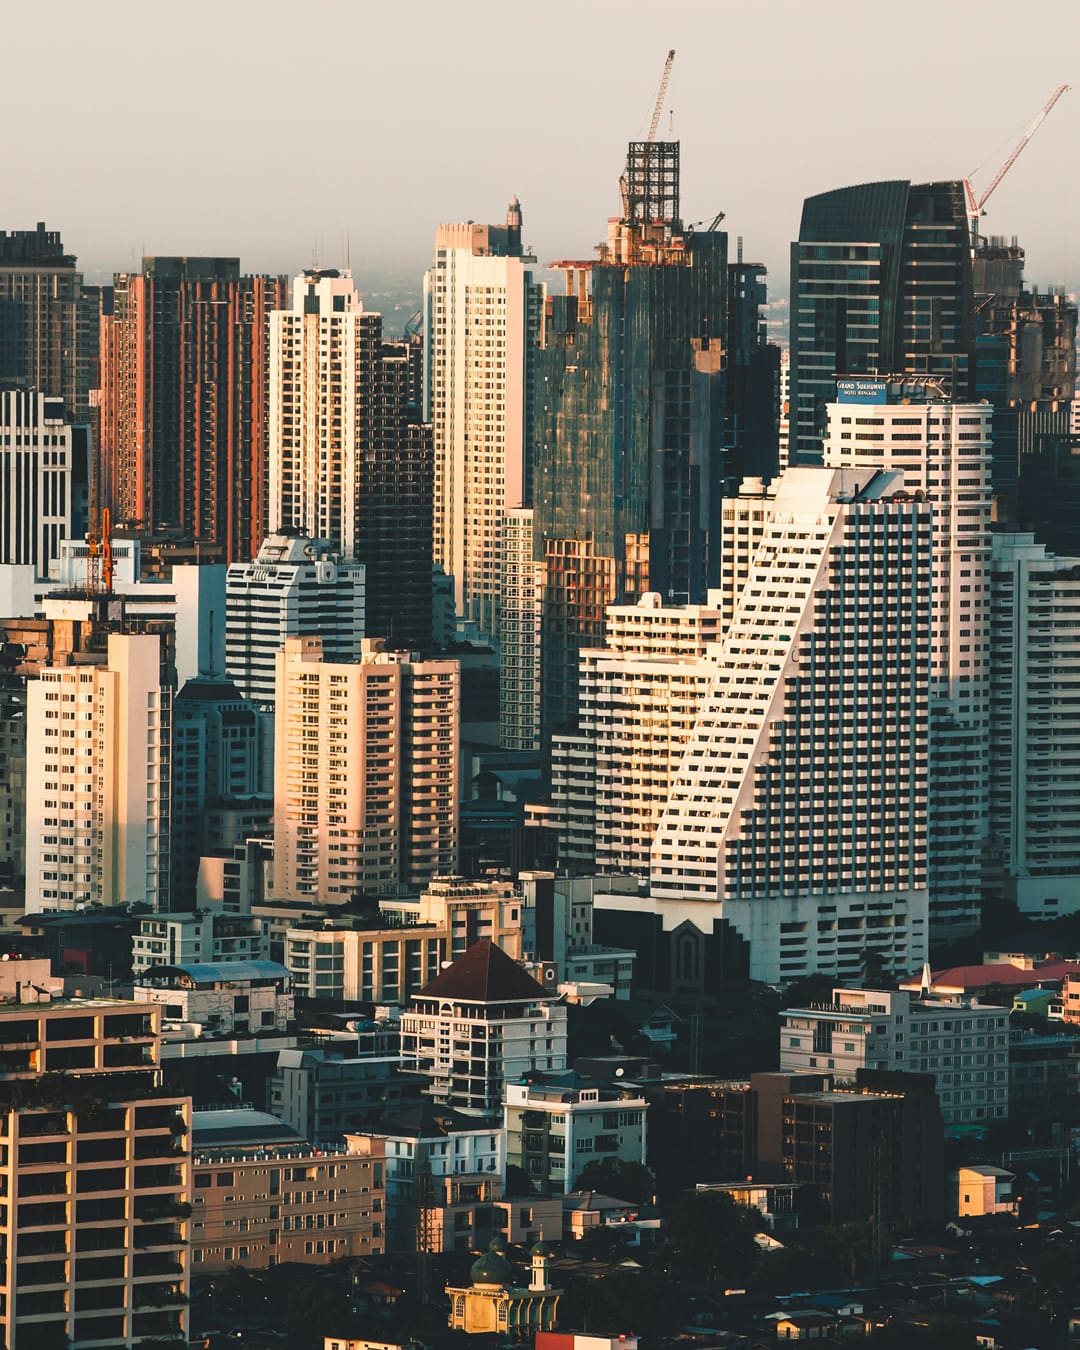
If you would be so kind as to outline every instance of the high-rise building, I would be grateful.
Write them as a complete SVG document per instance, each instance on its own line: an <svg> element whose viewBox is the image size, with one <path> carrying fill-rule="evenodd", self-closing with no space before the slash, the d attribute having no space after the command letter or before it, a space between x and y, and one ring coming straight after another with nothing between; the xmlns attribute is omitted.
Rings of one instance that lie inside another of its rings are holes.
<svg viewBox="0 0 1080 1350"><path fill-rule="evenodd" d="M722 636L721 612L715 605L664 605L658 595L646 592L635 605L611 606L606 612L606 646L581 651L579 724L577 732L557 733L552 738L552 811L543 823L559 832L559 865L583 871L624 872L647 877L653 837L715 669L710 649Z"/></svg>
<svg viewBox="0 0 1080 1350"><path fill-rule="evenodd" d="M453 579L456 615L471 630L493 641L498 636L501 543L505 511L530 504L532 476L531 447L535 400L535 350L539 332L542 291L531 269L536 260L522 249L522 210L516 198L510 202L505 225L442 224L436 232L434 264L425 277L425 418L433 427L435 463L434 561Z"/></svg>
<svg viewBox="0 0 1080 1350"><path fill-rule="evenodd" d="M267 316L286 302L285 277L241 276L237 258L147 257L140 272L115 276L112 312L102 320L101 504L110 506L114 521L135 525L147 534L173 534L219 548L223 562L251 560L266 532L267 380Z"/></svg>
<svg viewBox="0 0 1080 1350"><path fill-rule="evenodd" d="M11 1350L67 1345L73 1350L128 1350L154 1342L187 1344L190 1271L191 1160L189 1138L191 1099L163 1091L160 1063L160 1008L98 999L52 999L33 977L6 995L0 1030L9 1046L0 1075L0 1176L7 1200L0 1214L0 1256L4 1272L0 1336Z"/></svg>
<svg viewBox="0 0 1080 1350"><path fill-rule="evenodd" d="M364 563L367 572L368 632L402 646L426 649L431 646L433 465L430 432L416 407L413 347L408 343L383 343L381 315L365 310L349 271L327 270L304 272L293 281L292 305L270 316L270 380L269 515L271 531L298 532L325 542L344 558Z"/></svg>
<svg viewBox="0 0 1080 1350"><path fill-rule="evenodd" d="M498 637L500 656L499 716L500 720L500 744L503 749L533 752L540 747L540 612L537 582L538 568L533 556L533 512L531 508L518 508L506 511L501 539L501 581Z"/></svg>
<svg viewBox="0 0 1080 1350"><path fill-rule="evenodd" d="M71 910L80 904L146 903L155 908L169 908L172 673L164 659L163 640L159 635L110 632L105 664L45 666L27 688L26 911ZM85 620L94 603L90 600L49 601L59 619Z"/></svg>
<svg viewBox="0 0 1080 1350"><path fill-rule="evenodd" d="M401 883L418 884L456 870L458 794L457 740L460 715L459 667L454 661L413 661L407 653L385 650L380 640L366 640L359 662L329 662L319 637L288 638L278 656L275 707L275 847L273 895L342 905L363 890Z"/></svg>
<svg viewBox="0 0 1080 1350"><path fill-rule="evenodd" d="M534 484L534 549L542 570L542 721L545 737L577 718L579 651L602 645L606 606L633 603L642 593L657 592L666 603L705 603L707 590L719 581L716 529L726 479L742 475L745 462L776 465L777 393L774 370L766 381L755 376L779 354L765 354L760 312L764 294L764 269L729 267L726 233L684 228L679 218L678 143L630 145L622 217L612 220L598 261L563 263L568 289L547 301L536 424ZM743 294L731 295L732 280Z"/></svg>
<svg viewBox="0 0 1080 1350"><path fill-rule="evenodd" d="M973 263L978 353L977 394L994 404L992 478L1001 517L1017 517L1017 491L1022 462L1042 450L1044 438L1068 436L1076 376L1077 305L1062 293L1029 287L1023 281L1025 253L1015 238L979 237Z"/></svg>
<svg viewBox="0 0 1080 1350"><path fill-rule="evenodd" d="M930 508L904 489L898 473L869 474L857 488L845 471L794 467L780 479L759 549L717 658L715 672L656 834L651 857L651 899L635 903L611 897L611 907L660 914L679 981L702 981L704 935L721 931L729 968L772 983L819 971L857 975L868 947L876 950L885 966L903 972L925 959L927 948L927 804L932 518Z"/></svg>
<svg viewBox="0 0 1080 1350"><path fill-rule="evenodd" d="M61 541L71 535L73 524L80 525L76 495L74 429L65 422L63 402L36 392L18 390L5 392L0 388L0 564L32 565L39 576L48 576L49 564L58 557ZM81 476L85 484L85 464Z"/></svg>
<svg viewBox="0 0 1080 1350"><path fill-rule="evenodd" d="M987 833L987 761L989 714L991 447L991 405L948 402L937 379L840 380L837 401L827 407L826 465L847 471L852 489L880 469L899 472L908 491L926 495L934 517L934 582L930 612L933 652L928 670L931 702L929 874L932 922L938 939L952 932L975 930L981 917L983 851Z"/></svg>
<svg viewBox="0 0 1080 1350"><path fill-rule="evenodd" d="M255 705L243 699L233 684L218 679L200 678L187 681L177 693L173 706L172 773L172 907L177 910L194 909L200 857L226 845L211 822L237 804L249 811L256 807L269 818L272 808L269 798L255 800L260 784L259 718Z"/></svg>
<svg viewBox="0 0 1080 1350"><path fill-rule="evenodd" d="M60 234L39 222L34 231L0 231L0 387L31 389L62 401L76 424L90 423L91 390L97 389L97 308L100 301L99 288L84 288L82 275L76 269L76 257L65 253Z"/></svg>
<svg viewBox="0 0 1080 1350"><path fill-rule="evenodd" d="M265 538L254 561L230 566L226 583L226 673L243 697L265 705L274 703L276 656L288 636L319 636L327 661L358 660L365 631L365 567L340 555L326 542L291 533L273 534Z"/></svg>
<svg viewBox="0 0 1080 1350"><path fill-rule="evenodd" d="M798 241L792 245L790 364L790 462L820 464L827 405L834 400L837 377L898 374L937 377L947 397L964 404L975 399L975 327L969 226L963 184L959 181L918 184L900 180L862 184L819 194L804 201Z"/></svg>
<svg viewBox="0 0 1080 1350"><path fill-rule="evenodd" d="M1055 557L1029 533L995 532L990 573L991 600L989 791L991 849L989 882L992 888L1032 918L1051 918L1080 910L1080 666L1080 557Z"/></svg>

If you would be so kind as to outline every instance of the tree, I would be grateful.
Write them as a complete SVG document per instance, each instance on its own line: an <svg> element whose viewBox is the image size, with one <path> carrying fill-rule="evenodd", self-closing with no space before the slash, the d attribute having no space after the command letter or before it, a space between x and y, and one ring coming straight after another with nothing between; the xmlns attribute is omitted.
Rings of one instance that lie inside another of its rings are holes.
<svg viewBox="0 0 1080 1350"><path fill-rule="evenodd" d="M506 1170L505 1193L507 1197L518 1197L535 1195L537 1191L525 1171L520 1167L514 1164L508 1164Z"/></svg>
<svg viewBox="0 0 1080 1350"><path fill-rule="evenodd" d="M299 1283L289 1291L286 1321L288 1331L298 1346L322 1346L324 1337L339 1331L350 1314L350 1303L343 1290L327 1282L317 1283Z"/></svg>
<svg viewBox="0 0 1080 1350"><path fill-rule="evenodd" d="M667 1219L664 1232L681 1273L690 1278L736 1285L745 1281L758 1254L754 1236L761 1223L760 1213L739 1206L724 1192L686 1193L676 1201Z"/></svg>
<svg viewBox="0 0 1080 1350"><path fill-rule="evenodd" d="M575 1181L575 1189L583 1191L595 1191L637 1205L646 1203L654 1194L655 1182L652 1173L640 1163L612 1158L592 1160L579 1172Z"/></svg>

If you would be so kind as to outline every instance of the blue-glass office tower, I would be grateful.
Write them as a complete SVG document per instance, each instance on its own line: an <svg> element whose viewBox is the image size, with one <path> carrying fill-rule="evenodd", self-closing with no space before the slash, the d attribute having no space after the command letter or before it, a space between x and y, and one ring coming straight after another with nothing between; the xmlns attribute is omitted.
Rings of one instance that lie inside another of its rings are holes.
<svg viewBox="0 0 1080 1350"><path fill-rule="evenodd" d="M969 227L961 181L920 184L899 180L857 185L820 194L805 200L798 241L792 245L791 278L790 388L791 462L820 463L827 404L835 399L837 377L868 374L906 374L938 377L947 396L965 402L975 397L975 328Z"/></svg>

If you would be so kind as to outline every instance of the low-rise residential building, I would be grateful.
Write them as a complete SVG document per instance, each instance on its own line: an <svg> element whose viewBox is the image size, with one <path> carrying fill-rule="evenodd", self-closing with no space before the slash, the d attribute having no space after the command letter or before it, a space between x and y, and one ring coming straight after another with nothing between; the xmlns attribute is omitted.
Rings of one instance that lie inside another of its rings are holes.
<svg viewBox="0 0 1080 1350"><path fill-rule="evenodd" d="M344 918L290 928L284 935L284 959L294 979L297 996L346 1002L403 1003L436 977L446 956L447 938L445 930L434 925L377 927L363 921Z"/></svg>
<svg viewBox="0 0 1080 1350"><path fill-rule="evenodd" d="M196 1112L193 1120L194 1174L192 1253L194 1267L206 1271L241 1266L254 1270L287 1262L326 1264L347 1257L379 1255L385 1250L385 1177L381 1153L377 1145L363 1156L339 1148L315 1147L283 1128L279 1120L260 1112L242 1109Z"/></svg>
<svg viewBox="0 0 1080 1350"><path fill-rule="evenodd" d="M132 942L132 969L136 978L152 966L172 966L229 961L258 961L266 955L261 924L251 916L226 913L207 909L186 913L162 913L142 918Z"/></svg>
<svg viewBox="0 0 1080 1350"><path fill-rule="evenodd" d="M357 1055L353 1045L333 1044L316 1048L281 1049L269 1088L269 1110L292 1125L298 1133L318 1146L339 1144L347 1132L374 1127L385 1118L420 1100L424 1080L417 1075L402 1071L402 1061L398 1055Z"/></svg>
<svg viewBox="0 0 1080 1350"><path fill-rule="evenodd" d="M827 1072L837 1081L853 1081L860 1069L897 1070L933 1076L945 1124L1006 1117L1009 1097L1009 1010L968 1000L952 1002L914 998L911 993L834 988L831 1004L802 1008L786 1008L781 1014L780 1070L791 1073Z"/></svg>
<svg viewBox="0 0 1080 1350"><path fill-rule="evenodd" d="M1044 1107L1080 1095L1080 1036L1065 1034L1045 1034L1015 1029L1010 1033L1009 1050L1009 1107Z"/></svg>
<svg viewBox="0 0 1080 1350"><path fill-rule="evenodd" d="M348 1133L349 1148L358 1153L380 1148L386 1164L387 1216L390 1250L415 1251L422 1200L426 1209L434 1201L434 1188L451 1178L501 1182L506 1170L505 1131L473 1116L466 1116L426 1099L398 1112L391 1112L368 1129ZM446 1249L456 1249L453 1241Z"/></svg>
<svg viewBox="0 0 1080 1350"><path fill-rule="evenodd" d="M402 1054L404 1066L428 1077L428 1093L434 1100L469 1113L495 1117L501 1114L504 1085L535 1071L558 1071L567 1068L567 1012L564 1006L489 939L475 943L412 999L411 1007L402 1015Z"/></svg>
<svg viewBox="0 0 1080 1350"><path fill-rule="evenodd" d="M380 907L386 914L406 923L433 926L446 936L445 959L454 960L477 942L487 938L514 959L521 958L522 898L512 882L468 879L456 876L437 876L431 880L417 898L402 898L383 900Z"/></svg>
<svg viewBox="0 0 1080 1350"><path fill-rule="evenodd" d="M294 1001L289 973L284 967L270 961L230 961L226 962L154 966L145 970L133 988L136 1001L162 1005L163 1024L186 1034L211 1037L288 1031L294 1019Z"/></svg>
<svg viewBox="0 0 1080 1350"><path fill-rule="evenodd" d="M960 1216L981 1216L1001 1214L1017 1215L1019 1203L1015 1190L1016 1177L1014 1173L993 1166L973 1165L960 1168L949 1176L951 1194L950 1207L953 1214Z"/></svg>
<svg viewBox="0 0 1080 1350"><path fill-rule="evenodd" d="M646 1134L647 1101L633 1089L609 1086L571 1072L533 1076L530 1081L506 1084L504 1112L508 1163L521 1168L541 1194L564 1194L575 1189L578 1174L592 1161L615 1161L645 1165L647 1153Z"/></svg>
<svg viewBox="0 0 1080 1350"><path fill-rule="evenodd" d="M560 982L608 986L611 991L611 997L624 1001L630 999L634 962L637 954L634 950L612 948L592 944L569 951L560 970Z"/></svg>

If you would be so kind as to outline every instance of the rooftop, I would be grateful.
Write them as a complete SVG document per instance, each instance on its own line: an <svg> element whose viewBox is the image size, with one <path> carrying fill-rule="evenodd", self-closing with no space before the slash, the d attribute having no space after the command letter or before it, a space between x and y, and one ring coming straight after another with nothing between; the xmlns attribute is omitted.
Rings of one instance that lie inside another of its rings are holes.
<svg viewBox="0 0 1080 1350"><path fill-rule="evenodd" d="M197 963L153 966L146 969L136 980L136 985L150 981L186 976L195 986L210 986L221 983L249 982L284 979L290 979L290 973L286 967L268 960L238 960L213 963Z"/></svg>
<svg viewBox="0 0 1080 1350"><path fill-rule="evenodd" d="M489 939L481 939L447 967L420 991L419 997L445 999L466 1002L531 1002L539 999L548 1000L552 997L544 988Z"/></svg>
<svg viewBox="0 0 1080 1350"><path fill-rule="evenodd" d="M195 1110L192 1114L192 1140L195 1150L243 1145L251 1147L260 1145L307 1144L302 1135L281 1119L269 1113L243 1107L221 1109Z"/></svg>

